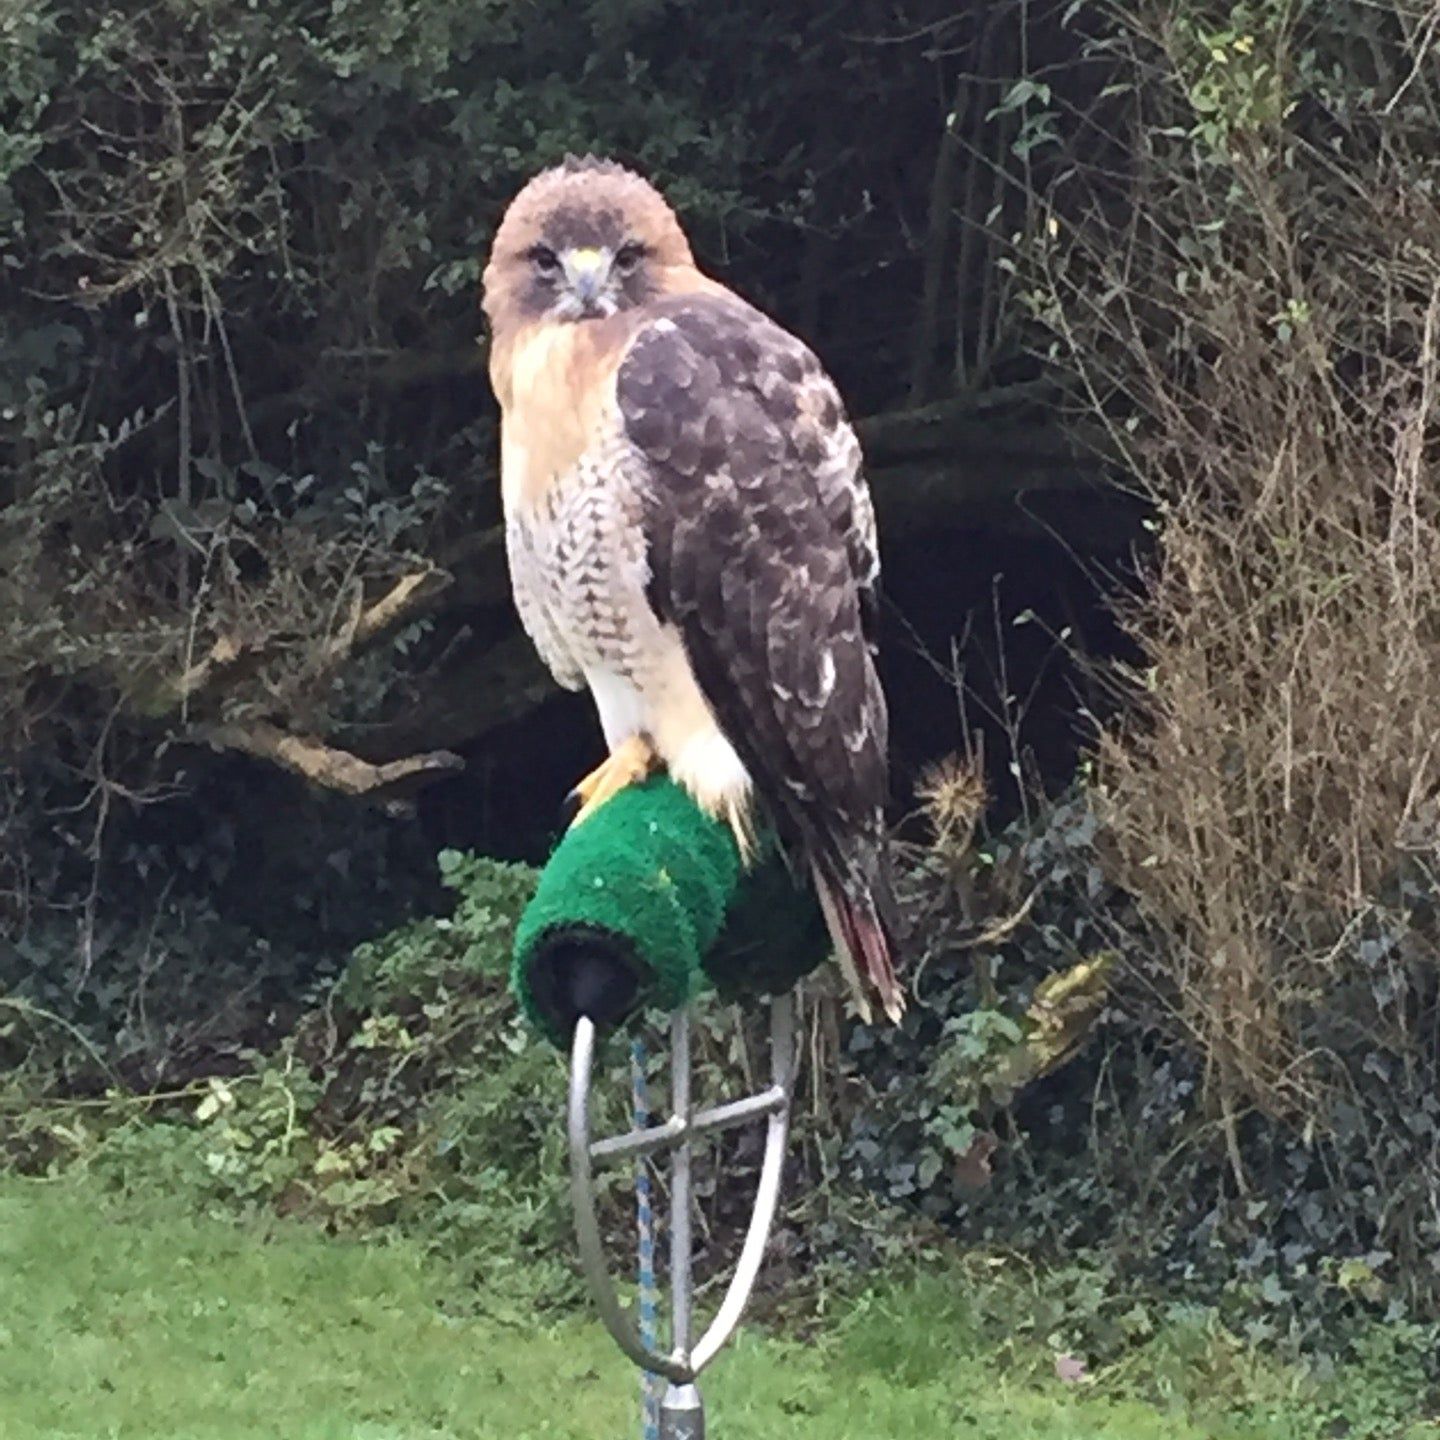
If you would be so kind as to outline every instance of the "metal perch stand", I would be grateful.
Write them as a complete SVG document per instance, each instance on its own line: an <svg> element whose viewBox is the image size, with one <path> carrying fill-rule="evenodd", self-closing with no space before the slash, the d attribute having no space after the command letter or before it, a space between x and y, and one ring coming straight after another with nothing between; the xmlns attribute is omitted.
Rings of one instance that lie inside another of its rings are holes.
<svg viewBox="0 0 1440 1440"><path fill-rule="evenodd" d="M786 1147L795 1069L795 1012L793 995L778 997L771 1004L771 1085L757 1094L696 1112L692 1106L690 1024L687 1011L676 1011L671 1020L672 1115L662 1123L606 1139L590 1139L590 1093L596 1033L589 1017L579 1019L574 1033L570 1066L568 1116L572 1200L581 1262L604 1323L620 1348L638 1366L669 1381L660 1409L660 1440L705 1440L704 1409L696 1381L733 1333L753 1290L775 1214ZM661 1152L671 1153L670 1277L672 1297L672 1347L667 1355L646 1346L631 1315L621 1303L608 1272L596 1214L592 1167ZM739 1260L716 1316L697 1343L692 1340L693 1250L691 1169L694 1141L699 1137L763 1118L768 1122L765 1151L754 1207Z"/></svg>

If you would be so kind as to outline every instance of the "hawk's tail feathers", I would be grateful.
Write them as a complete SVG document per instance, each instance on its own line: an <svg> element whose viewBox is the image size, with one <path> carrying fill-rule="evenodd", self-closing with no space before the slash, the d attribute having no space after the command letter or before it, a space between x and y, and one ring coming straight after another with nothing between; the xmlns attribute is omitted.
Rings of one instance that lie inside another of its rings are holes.
<svg viewBox="0 0 1440 1440"><path fill-rule="evenodd" d="M889 1021L898 1024L905 1010L905 997L892 963L892 944L872 894L868 890L856 895L827 876L818 865L811 865L817 894L843 972L862 1020L871 1021L870 991L877 995Z"/></svg>

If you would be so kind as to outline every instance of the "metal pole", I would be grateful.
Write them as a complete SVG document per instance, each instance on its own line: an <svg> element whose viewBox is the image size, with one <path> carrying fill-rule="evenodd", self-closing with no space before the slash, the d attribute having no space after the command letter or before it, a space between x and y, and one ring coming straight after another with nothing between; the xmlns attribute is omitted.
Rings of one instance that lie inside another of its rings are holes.
<svg viewBox="0 0 1440 1440"><path fill-rule="evenodd" d="M692 1142L687 1138L677 1145L671 1155L670 1238L670 1279L672 1295L672 1357L680 1366L690 1366L693 1277L692 1183ZM661 1440L704 1440L703 1400L696 1384L671 1382L662 1400L660 1415ZM693 1119L691 1100L691 1041L689 1012L682 1009L674 1013L671 1024L671 1068L672 1116L688 1131Z"/></svg>
<svg viewBox="0 0 1440 1440"><path fill-rule="evenodd" d="M661 1405L660 1420L661 1440L705 1440L705 1420L703 1402L698 1387L693 1383L678 1385L671 1382Z"/></svg>
<svg viewBox="0 0 1440 1440"><path fill-rule="evenodd" d="M655 1234L652 1191L648 1156L640 1155L635 1165L636 1222L638 1239L639 1333L643 1346L652 1350L658 1343L657 1284L655 1270ZM636 1130L648 1129L650 1122L646 1053L643 1040L636 1035L631 1046L632 1091L632 1122ZM659 1377L643 1369L640 1376L643 1416L642 1440L661 1440Z"/></svg>
<svg viewBox="0 0 1440 1440"><path fill-rule="evenodd" d="M669 1381L660 1409L661 1440L705 1440L704 1404L696 1381L737 1327L757 1279L777 1206L786 1145L796 1057L794 1000L788 995L771 1002L771 1085L763 1092L696 1112L693 1105L690 1020L685 1012L677 1012L671 1019L671 1116L658 1125L639 1125L626 1135L591 1141L589 1096L596 1038L594 1024L583 1016L577 1024L572 1044L568 1112L572 1202L581 1262L602 1319L617 1344L636 1365ZM595 1207L592 1166L663 1151L671 1151L670 1275L673 1327L670 1353L662 1354L644 1343L629 1312L619 1300L606 1265ZM767 1123L766 1143L753 1212L737 1265L716 1316L697 1343L693 1338L693 1142L701 1136L761 1119Z"/></svg>
<svg viewBox="0 0 1440 1440"><path fill-rule="evenodd" d="M670 1279L672 1294L672 1357L679 1366L689 1367L691 1358L691 1315L693 1276L692 1193L692 1144L688 1136L693 1119L691 1104L691 1037L688 1011L682 1009L673 1014L671 1026L671 1067L672 1115L684 1128L688 1137L674 1147L671 1158L670 1234Z"/></svg>

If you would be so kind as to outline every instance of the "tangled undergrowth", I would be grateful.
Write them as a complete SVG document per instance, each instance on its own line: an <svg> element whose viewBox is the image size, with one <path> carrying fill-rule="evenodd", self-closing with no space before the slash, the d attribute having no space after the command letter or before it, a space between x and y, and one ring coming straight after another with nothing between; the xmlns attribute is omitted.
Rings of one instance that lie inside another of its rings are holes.
<svg viewBox="0 0 1440 1440"><path fill-rule="evenodd" d="M1041 258L1054 306L1048 317L1155 519L1156 551L1141 600L1124 607L1138 662L1119 678L1125 718L1100 743L1100 789L1114 874L1164 941L1147 975L1180 1031L1205 1055L1206 1079L1235 1130L1246 1108L1339 1126L1370 1077L1415 1098L1435 1089L1437 762L1430 715L1440 697L1440 513L1435 395L1440 373L1440 216L1431 182L1438 81L1423 44L1411 60L1417 9L1344 4L1292 6L1260 2L1208 13L1140 3L1105 44L1125 97L1125 123L1148 135L1149 156L1120 182L1127 218L1110 218L1116 182L1096 171L1078 177L1066 198L1088 214ZM1363 1121L1388 1137L1400 1115L1389 1107ZM1419 1109L1414 1140L1433 1134L1434 1104Z"/></svg>

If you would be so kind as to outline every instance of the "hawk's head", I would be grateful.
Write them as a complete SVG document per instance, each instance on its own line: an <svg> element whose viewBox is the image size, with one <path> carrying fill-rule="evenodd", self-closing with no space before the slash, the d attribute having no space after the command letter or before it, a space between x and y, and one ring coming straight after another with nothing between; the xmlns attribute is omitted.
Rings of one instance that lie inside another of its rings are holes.
<svg viewBox="0 0 1440 1440"><path fill-rule="evenodd" d="M675 215L658 191L640 176L609 160L572 157L533 178L510 204L497 231L484 274L484 308L493 327L547 320L573 322L605 317L650 300L664 289L664 275L669 268L694 266L691 251Z"/></svg>

